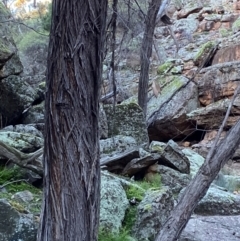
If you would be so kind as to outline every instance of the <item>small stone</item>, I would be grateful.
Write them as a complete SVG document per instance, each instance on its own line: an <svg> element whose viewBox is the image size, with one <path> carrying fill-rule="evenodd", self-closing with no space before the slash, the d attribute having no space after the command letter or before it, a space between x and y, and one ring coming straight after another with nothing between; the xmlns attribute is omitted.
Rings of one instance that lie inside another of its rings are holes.
<svg viewBox="0 0 240 241"><path fill-rule="evenodd" d="M14 194L11 198L17 201L26 203L32 201L34 197L33 196L33 195L30 191L26 190L24 191L18 192Z"/></svg>

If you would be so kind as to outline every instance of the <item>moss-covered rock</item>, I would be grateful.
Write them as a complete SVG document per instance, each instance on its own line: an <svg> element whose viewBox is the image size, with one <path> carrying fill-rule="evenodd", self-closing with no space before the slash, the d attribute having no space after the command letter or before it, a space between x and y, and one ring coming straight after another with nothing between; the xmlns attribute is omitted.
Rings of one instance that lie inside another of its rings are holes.
<svg viewBox="0 0 240 241"><path fill-rule="evenodd" d="M157 72L158 75L163 75L163 76L167 74L173 74L173 75L177 74L181 74L183 69L183 62L181 60L177 59L170 59L163 64L158 67Z"/></svg>
<svg viewBox="0 0 240 241"><path fill-rule="evenodd" d="M147 110L148 132L152 140L164 141L168 140L172 138L183 138L191 133L193 126L187 121L186 114L198 107L198 97L197 86L192 82L191 82L183 76L175 75L158 78L159 84L162 88L161 93L156 97L153 96L148 103Z"/></svg>
<svg viewBox="0 0 240 241"><path fill-rule="evenodd" d="M147 191L146 195L137 208L137 218L133 229L133 233L136 238L140 241L147 240L155 240L155 237L158 232L166 220L174 206L173 196L170 190L166 188L162 188L161 190L151 191Z"/></svg>
<svg viewBox="0 0 240 241"><path fill-rule="evenodd" d="M6 9L2 2L0 2L0 20L1 18L0 25L0 79L10 75L11 74L17 74L21 72L23 68L17 54L17 49L15 43L13 39L13 35L11 31L11 23L7 21L11 16L10 12ZM7 62L7 67L6 65Z"/></svg>
<svg viewBox="0 0 240 241"><path fill-rule="evenodd" d="M101 179L101 193L100 216L100 226L109 231L118 233L120 229L122 226L122 222L124 218L126 210L128 207L129 203L125 192L119 180L112 177L108 176L103 173L102 172Z"/></svg>
<svg viewBox="0 0 240 241"><path fill-rule="evenodd" d="M172 67L173 69L174 64L171 62L165 62L165 63L159 66L157 70L157 74L159 75L163 75L170 71L171 69Z"/></svg>
<svg viewBox="0 0 240 241"><path fill-rule="evenodd" d="M13 147L21 151L26 152L33 152L42 147L43 145L43 138L35 136L34 135L21 133L8 131L0 131L0 140L4 142L4 143Z"/></svg>
<svg viewBox="0 0 240 241"><path fill-rule="evenodd" d="M36 241L37 225L38 224L34 223L34 219L33 215L29 214L20 214L16 209L16 207L20 209L22 208L18 204L14 203L10 204L6 199L0 199L0 217L1 215L0 224L0 241L13 240Z"/></svg>
<svg viewBox="0 0 240 241"><path fill-rule="evenodd" d="M107 116L108 124L109 137L111 137L117 135L121 135L130 136L134 138L137 142L138 145L145 144L143 143L148 143L148 137L145 119L144 118L143 113L141 109L138 104L131 102L129 103L124 103L115 106L115 114L114 111L113 106L111 105L104 106L105 111Z"/></svg>
<svg viewBox="0 0 240 241"><path fill-rule="evenodd" d="M216 45L216 42L214 41L208 41L207 43L203 44L201 48L199 50L194 60L195 65L200 66L203 61L209 53L212 48Z"/></svg>
<svg viewBox="0 0 240 241"><path fill-rule="evenodd" d="M233 32L235 33L239 31L240 29L240 18L239 18L233 23L232 28Z"/></svg>

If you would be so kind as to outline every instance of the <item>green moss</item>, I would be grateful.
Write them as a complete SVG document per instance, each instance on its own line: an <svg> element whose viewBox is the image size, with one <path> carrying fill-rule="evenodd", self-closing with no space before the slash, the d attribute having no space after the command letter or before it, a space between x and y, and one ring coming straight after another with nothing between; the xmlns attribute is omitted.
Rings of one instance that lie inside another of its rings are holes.
<svg viewBox="0 0 240 241"><path fill-rule="evenodd" d="M157 74L160 75L164 75L172 69L174 65L173 64L173 63L168 61L158 67Z"/></svg>
<svg viewBox="0 0 240 241"><path fill-rule="evenodd" d="M124 228L130 232L131 232L131 231L136 220L137 210L137 205L133 205L135 206L130 206L127 210L125 214L125 215L123 223Z"/></svg>
<svg viewBox="0 0 240 241"><path fill-rule="evenodd" d="M139 186L136 185L132 185L128 187L126 191L127 197L129 200L134 199L136 199L138 201L142 201L144 197L146 190L142 188ZM139 183L140 185L140 182Z"/></svg>
<svg viewBox="0 0 240 241"><path fill-rule="evenodd" d="M238 19L233 23L232 28L239 28L240 26L240 19Z"/></svg>
<svg viewBox="0 0 240 241"><path fill-rule="evenodd" d="M20 169L21 168L16 167L12 168L8 168L1 166L0 167L0 185L2 185L6 183L7 182L9 182L20 179L22 177L22 173Z"/></svg>
<svg viewBox="0 0 240 241"><path fill-rule="evenodd" d="M125 241L132 240L130 236L129 235L128 231L124 230L122 230L118 233L112 233L100 228L98 237L98 241Z"/></svg>
<svg viewBox="0 0 240 241"><path fill-rule="evenodd" d="M46 82L44 81L40 83L39 84L38 86L40 90L45 90L46 86Z"/></svg>
<svg viewBox="0 0 240 241"><path fill-rule="evenodd" d="M161 187L161 177L159 174L155 174L150 181L142 180L144 181L136 181L135 184L137 185L131 185L127 188L126 193L129 200L134 199L139 202L143 200L144 197L147 190L152 189L160 189ZM132 205L127 209L123 223L124 230L126 230L130 233L136 220L137 210L137 205ZM149 210L151 209L151 205L146 205L146 209Z"/></svg>
<svg viewBox="0 0 240 241"><path fill-rule="evenodd" d="M34 194L38 194L42 192L37 188L36 188L30 184L29 184L25 182L16 182L18 183L13 183L8 185L7 187L6 185L6 189L11 193L14 193L27 190Z"/></svg>
<svg viewBox="0 0 240 241"><path fill-rule="evenodd" d="M165 146L155 145L153 146L152 147L152 151L151 149L152 152L156 152L161 154L164 150Z"/></svg>
<svg viewBox="0 0 240 241"><path fill-rule="evenodd" d="M39 214L40 213L41 205L41 201L42 191L39 189L26 182L22 181L17 182L19 181L17 180L22 180L23 174L20 168L18 167L10 168L0 167L0 186L4 186L7 192L0 192L0 198L6 198L17 211L22 212L26 212L26 210L30 210L31 212L35 214L35 213ZM34 196L34 200L30 203L21 204L17 205L18 203L14 201L11 200L12 195L16 193L17 192L24 191L26 190L30 191L33 195Z"/></svg>
<svg viewBox="0 0 240 241"><path fill-rule="evenodd" d="M152 180L146 181L147 180L140 181L136 181L135 184L137 185L132 185L128 186L127 190L126 191L127 198L131 200L131 199L135 199L138 201L142 201L145 195L145 192L149 189L156 189L154 188L160 189L161 187L161 178L160 174L157 174L153 176L154 177L150 179Z"/></svg>
<svg viewBox="0 0 240 241"><path fill-rule="evenodd" d="M36 188L30 184L24 181L20 181L18 180L22 180L23 173L20 168L16 167L12 168L6 168L0 167L0 186L3 185L10 194L16 193L16 192L28 190L34 194L39 194L40 190ZM1 192L0 195L1 197Z"/></svg>
<svg viewBox="0 0 240 241"><path fill-rule="evenodd" d="M206 53L207 53L211 50L210 49L214 47L215 43L214 41L208 41L207 43L203 44L199 51L198 52L194 60L194 61L196 65L200 64L204 57L205 57Z"/></svg>
<svg viewBox="0 0 240 241"><path fill-rule="evenodd" d="M162 95L164 95L164 93L169 94L167 93L172 93L174 91L178 89L183 85L183 81L181 81L180 77L176 76L174 76L170 82L162 89Z"/></svg>
<svg viewBox="0 0 240 241"><path fill-rule="evenodd" d="M143 208L145 209L143 210L150 211L152 209L152 205L150 204L146 204Z"/></svg>
<svg viewBox="0 0 240 241"><path fill-rule="evenodd" d="M222 37L226 37L230 35L232 33L230 32L226 29L222 28L218 30L220 31L219 32Z"/></svg>

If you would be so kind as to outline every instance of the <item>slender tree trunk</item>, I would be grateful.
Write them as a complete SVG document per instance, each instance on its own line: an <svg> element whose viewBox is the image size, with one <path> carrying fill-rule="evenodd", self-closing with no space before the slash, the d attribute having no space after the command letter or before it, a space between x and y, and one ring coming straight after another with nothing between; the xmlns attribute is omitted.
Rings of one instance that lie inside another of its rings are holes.
<svg viewBox="0 0 240 241"><path fill-rule="evenodd" d="M149 4L148 10L146 18L145 29L142 44L140 56L141 67L140 74L138 90L138 103L142 109L145 116L146 116L147 106L147 94L148 90L149 74L150 56L151 58L152 52L153 38L156 21L157 15L162 1L160 0L152 0Z"/></svg>
<svg viewBox="0 0 240 241"><path fill-rule="evenodd" d="M53 0L52 7L52 24L50 38L48 57L47 86L46 95L44 163L44 176L45 180L44 195L41 217L41 221L37 241L96 241L98 232L100 196L99 138L98 130L99 92L101 81L103 44L105 37L105 27L107 0Z"/></svg>
<svg viewBox="0 0 240 241"><path fill-rule="evenodd" d="M234 154L240 143L240 121L229 131L229 132L226 138L215 148L215 152L211 159L205 161L205 162L189 185L185 190L181 197L180 201L174 209L156 238L156 241L174 241L178 239L182 231L186 225L191 215L199 201L203 198L207 191L210 185L215 178L219 172L221 168L232 156Z"/></svg>

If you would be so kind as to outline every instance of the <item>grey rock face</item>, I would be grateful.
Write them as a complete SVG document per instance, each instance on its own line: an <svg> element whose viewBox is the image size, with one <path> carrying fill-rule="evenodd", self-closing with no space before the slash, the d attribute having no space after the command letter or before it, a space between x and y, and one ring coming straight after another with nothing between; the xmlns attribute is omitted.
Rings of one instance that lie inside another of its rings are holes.
<svg viewBox="0 0 240 241"><path fill-rule="evenodd" d="M43 138L43 134L33 125L26 125L21 124L17 125L14 126L12 125L6 127L2 129L0 130L2 131L7 131L20 133L29 134L42 138Z"/></svg>
<svg viewBox="0 0 240 241"><path fill-rule="evenodd" d="M13 199L18 201L19 202L26 202L24 203L30 202L34 199L33 195L30 191L26 190L24 191L18 192L13 195L12 198Z"/></svg>
<svg viewBox="0 0 240 241"><path fill-rule="evenodd" d="M210 187L207 193L204 198L200 201L195 210L195 213L205 215L239 215L240 213L240 195L236 195L231 193L226 190L222 190L215 187Z"/></svg>
<svg viewBox="0 0 240 241"><path fill-rule="evenodd" d="M105 176L102 172L101 179L101 193L100 216L100 227L106 228L108 230L112 232L118 232L119 230L122 226L122 222L124 218L126 209L127 209L129 204L125 191L122 186L119 180L115 179L114 178L109 176Z"/></svg>
<svg viewBox="0 0 240 241"><path fill-rule="evenodd" d="M205 241L209 240L214 241L239 241L240 239L240 216L209 216L201 217L195 216L197 217L192 217L189 221L180 238L179 241Z"/></svg>
<svg viewBox="0 0 240 241"><path fill-rule="evenodd" d="M148 132L151 139L161 141L165 141L174 138L183 138L192 133L193 125L186 119L186 114L190 112L198 107L197 92L197 86L186 78L182 76L171 76L169 80L165 80L167 84L163 87L161 94L157 98L153 97L148 103L147 119L148 123Z"/></svg>
<svg viewBox="0 0 240 241"><path fill-rule="evenodd" d="M21 133L8 131L0 131L0 138L4 143L9 145L21 151L26 152L33 152L42 147L43 145L43 138L35 136L35 135Z"/></svg>
<svg viewBox="0 0 240 241"><path fill-rule="evenodd" d="M133 137L136 141L138 145L140 145L148 143L148 137L146 123L141 108L135 103L123 103L121 104L116 106L115 110L115 114L114 115L113 108L113 107L109 105L104 107L107 116L108 124L109 137L120 134L122 135L129 136Z"/></svg>
<svg viewBox="0 0 240 241"><path fill-rule="evenodd" d="M204 163L204 158L202 156L190 149L183 149L182 151L184 154L188 159L190 163L190 173L192 177L194 177L203 163Z"/></svg>
<svg viewBox="0 0 240 241"><path fill-rule="evenodd" d="M170 140L167 144L161 156L162 161L161 159L159 162L159 164L163 164L172 167L172 168L177 170L182 173L189 174L190 172L190 163L188 159L184 154L180 148L174 141Z"/></svg>
<svg viewBox="0 0 240 241"><path fill-rule="evenodd" d="M162 188L161 190L151 191L151 190L146 193L146 195L139 205L137 209L137 217L135 225L133 229L133 233L137 240L142 241L153 241L157 233L160 229L168 216L174 205L172 194L170 190L166 188Z"/></svg>
<svg viewBox="0 0 240 241"><path fill-rule="evenodd" d="M0 222L0 241L20 241L18 240L27 241L36 241L36 236L37 230L33 220L33 215L26 215L20 214L14 209L11 206L6 200L2 199L0 199L0 217L1 215Z"/></svg>
<svg viewBox="0 0 240 241"><path fill-rule="evenodd" d="M100 149L101 157L106 156L112 156L119 153L130 150L137 146L136 140L132 137L128 136L118 135L104 140L100 140Z"/></svg>

